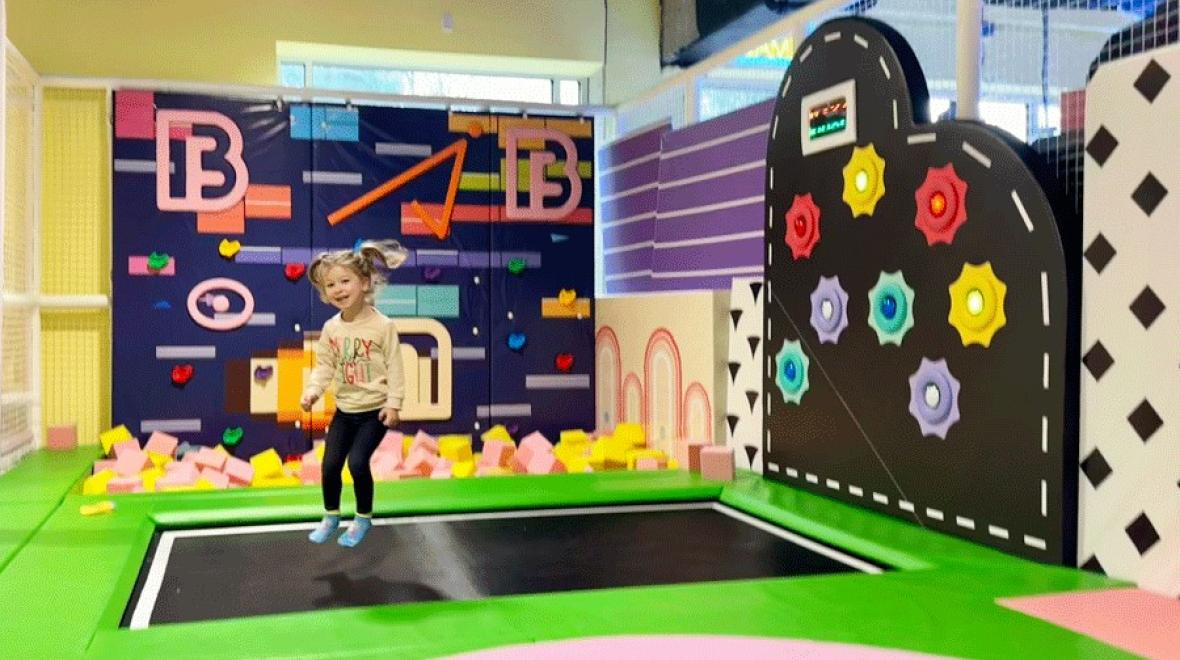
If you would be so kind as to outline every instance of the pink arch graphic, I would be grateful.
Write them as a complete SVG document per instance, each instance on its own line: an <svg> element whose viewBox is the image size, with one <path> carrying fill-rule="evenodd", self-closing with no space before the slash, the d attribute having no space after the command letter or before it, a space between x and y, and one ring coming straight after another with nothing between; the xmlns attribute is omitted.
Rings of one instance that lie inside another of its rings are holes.
<svg viewBox="0 0 1180 660"><path fill-rule="evenodd" d="M703 400L706 420L706 436L701 439L711 444L713 440L712 410L708 394L704 387L698 382L694 382L688 386L685 394L680 432L681 438L688 438L688 418L693 400Z"/></svg>
<svg viewBox="0 0 1180 660"><path fill-rule="evenodd" d="M647 391L644 400L644 422L645 430L650 434L648 414L650 408L647 404L646 396L651 394L652 363L655 351L662 345L666 346L673 360L674 390L671 398L674 407L672 418L677 424L681 424L682 408L681 403L682 379L682 363L678 346L674 337L670 331L663 327L658 327L651 335L647 344L644 360L644 381Z"/></svg>
<svg viewBox="0 0 1180 660"><path fill-rule="evenodd" d="M640 410L640 422L646 426L647 418L647 408L646 395L643 385L635 373L631 372L626 377L624 381L620 396L625 400L628 389L632 387L639 392ZM623 411L620 411L619 421L622 422Z"/></svg>
<svg viewBox="0 0 1180 660"><path fill-rule="evenodd" d="M624 390L620 383L621 371L621 356L619 344L616 334L610 326L603 326L596 332L595 345L595 359L597 360L599 347L605 344L612 346L614 358L614 373L615 377L614 390L616 394L615 409L613 415L616 424L623 419L624 405Z"/></svg>

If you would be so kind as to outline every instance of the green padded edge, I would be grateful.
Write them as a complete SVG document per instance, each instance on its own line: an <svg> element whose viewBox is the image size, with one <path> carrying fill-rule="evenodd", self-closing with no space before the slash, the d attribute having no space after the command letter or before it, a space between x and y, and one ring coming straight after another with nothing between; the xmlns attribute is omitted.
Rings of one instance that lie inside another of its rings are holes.
<svg viewBox="0 0 1180 660"><path fill-rule="evenodd" d="M67 491L78 481L88 475L98 454L97 447L84 447L72 451L52 452L42 449L30 453L8 472L0 476L0 518L3 522L0 537L0 573L4 569L58 505Z"/></svg>

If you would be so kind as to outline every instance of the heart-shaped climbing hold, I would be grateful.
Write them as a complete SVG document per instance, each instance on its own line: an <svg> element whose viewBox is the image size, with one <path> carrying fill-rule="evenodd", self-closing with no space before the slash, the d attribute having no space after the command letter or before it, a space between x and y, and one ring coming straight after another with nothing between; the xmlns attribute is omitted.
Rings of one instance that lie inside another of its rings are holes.
<svg viewBox="0 0 1180 660"><path fill-rule="evenodd" d="M516 351L522 350L526 343L526 334L519 332L513 332L507 336L507 344L510 349Z"/></svg>
<svg viewBox="0 0 1180 660"><path fill-rule="evenodd" d="M525 271L526 263L524 259L520 258L514 258L509 260L507 267L510 274L515 275L520 275Z"/></svg>
<svg viewBox="0 0 1180 660"><path fill-rule="evenodd" d="M194 374L194 368L192 364L178 364L173 367L171 374L171 379L174 384L179 385L183 385L189 382L192 378Z"/></svg>
<svg viewBox="0 0 1180 660"><path fill-rule="evenodd" d="M566 352L562 353L558 353L555 357L554 364L556 369L561 372L569 372L574 364L574 355L571 353Z"/></svg>
<svg viewBox="0 0 1180 660"><path fill-rule="evenodd" d="M572 306L575 302L577 298L577 292L573 289L561 289L558 295L558 301L561 305L568 306Z"/></svg>
<svg viewBox="0 0 1180 660"><path fill-rule="evenodd" d="M306 265L303 263L287 263L284 268L284 273L287 279L292 282L298 281L303 275L306 269Z"/></svg>
<svg viewBox="0 0 1180 660"><path fill-rule="evenodd" d="M222 442L226 447L233 447L239 444L244 434L242 427L233 427L231 428L227 428L223 431Z"/></svg>
<svg viewBox="0 0 1180 660"><path fill-rule="evenodd" d="M227 259L231 259L241 250L241 244L239 240L222 239L219 245L219 255Z"/></svg>
<svg viewBox="0 0 1180 660"><path fill-rule="evenodd" d="M253 376L256 381L264 383L272 377L274 372L274 366L256 366L254 372Z"/></svg>
<svg viewBox="0 0 1180 660"><path fill-rule="evenodd" d="M158 271L164 269L170 261L170 256L166 253L161 253L153 251L150 254L147 261L147 266L149 270Z"/></svg>
<svg viewBox="0 0 1180 660"><path fill-rule="evenodd" d="M423 279L430 282L438 280L442 272L441 268L435 267L423 268Z"/></svg>

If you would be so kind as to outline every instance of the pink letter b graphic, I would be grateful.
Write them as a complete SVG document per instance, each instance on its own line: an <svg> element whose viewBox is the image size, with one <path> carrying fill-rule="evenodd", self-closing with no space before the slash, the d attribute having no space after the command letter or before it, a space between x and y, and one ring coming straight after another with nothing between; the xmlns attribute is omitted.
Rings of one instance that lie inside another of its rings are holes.
<svg viewBox="0 0 1180 660"><path fill-rule="evenodd" d="M163 211L180 211L213 212L225 210L237 204L244 196L249 182L247 166L242 158L243 138L238 126L226 116L216 112L180 110L157 110L155 127L157 207ZM202 197L202 188L225 185L225 176L220 170L204 170L201 163L203 153L215 151L216 142L212 137L191 135L185 139L184 158L185 182L183 195L176 197L171 195L169 165L170 161L169 136L170 126L178 124L195 126L200 125L214 126L225 132L230 141L224 159L233 169L236 178L233 188L224 196L208 198Z"/></svg>

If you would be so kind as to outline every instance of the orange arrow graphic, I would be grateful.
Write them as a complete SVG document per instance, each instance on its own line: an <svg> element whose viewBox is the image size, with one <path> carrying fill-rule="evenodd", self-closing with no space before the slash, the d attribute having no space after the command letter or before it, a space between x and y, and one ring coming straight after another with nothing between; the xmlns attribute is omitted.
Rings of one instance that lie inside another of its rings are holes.
<svg viewBox="0 0 1180 660"><path fill-rule="evenodd" d="M460 139L405 171L331 213L327 217L329 224L334 226L356 214L437 166L453 155L455 157L441 218L434 218L416 199L411 202L411 207L424 224L441 240L449 236L453 210L467 148L467 139Z"/></svg>

